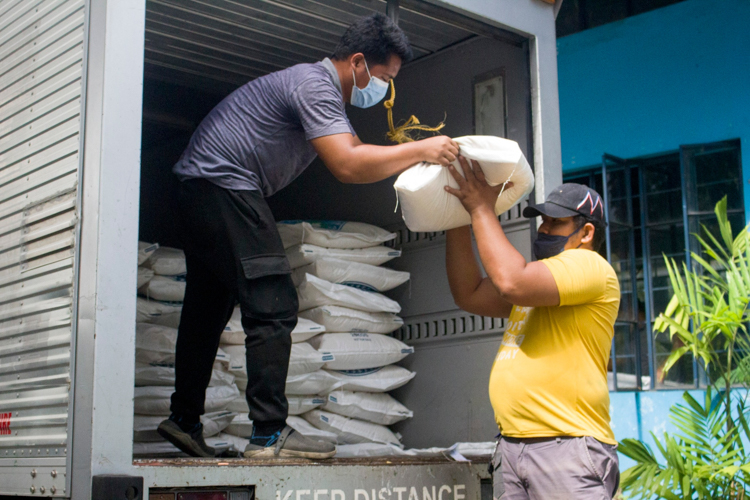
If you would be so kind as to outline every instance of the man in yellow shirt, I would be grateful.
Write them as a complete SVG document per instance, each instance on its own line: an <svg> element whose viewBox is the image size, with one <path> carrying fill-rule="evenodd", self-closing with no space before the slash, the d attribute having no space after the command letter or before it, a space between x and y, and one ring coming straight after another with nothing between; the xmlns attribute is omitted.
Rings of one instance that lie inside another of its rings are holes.
<svg viewBox="0 0 750 500"><path fill-rule="evenodd" d="M471 216L476 243L487 277L483 277L474 255L469 226L448 231L446 253L448 275L453 297L459 307L473 314L508 318L506 330L490 376L490 398L501 434L498 448L504 492L501 499L611 499L618 489L619 473L615 439L610 426L607 366L620 299L619 283L613 268L597 252L605 236L604 208L599 193L585 186L568 183L554 190L543 204L524 209L524 217L543 217L533 249L538 261L529 263L509 242L493 210L501 186L490 187L478 165L459 158L466 180L453 167L449 167L460 189L445 188L458 197Z"/></svg>

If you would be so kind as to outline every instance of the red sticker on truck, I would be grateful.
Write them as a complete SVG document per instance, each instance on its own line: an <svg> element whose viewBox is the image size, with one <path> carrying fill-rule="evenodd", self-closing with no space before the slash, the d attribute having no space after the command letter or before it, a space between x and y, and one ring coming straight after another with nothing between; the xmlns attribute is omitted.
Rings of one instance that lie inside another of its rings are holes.
<svg viewBox="0 0 750 500"><path fill-rule="evenodd" d="M10 427L12 412L7 412L5 413L0 413L0 435L10 435L11 433Z"/></svg>

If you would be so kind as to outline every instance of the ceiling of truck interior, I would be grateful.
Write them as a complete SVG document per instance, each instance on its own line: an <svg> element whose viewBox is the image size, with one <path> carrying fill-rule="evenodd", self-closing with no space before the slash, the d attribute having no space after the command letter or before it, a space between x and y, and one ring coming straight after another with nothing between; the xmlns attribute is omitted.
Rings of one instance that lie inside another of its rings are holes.
<svg viewBox="0 0 750 500"><path fill-rule="evenodd" d="M147 0L145 44L145 76L152 79L177 82L184 85L220 91L243 84L254 78L302 62L314 62L330 55L342 33L358 17L386 10L386 0ZM476 36L490 36L517 44L522 39L516 35L496 29L418 0L400 0L399 24L411 41L415 58L421 58Z"/></svg>

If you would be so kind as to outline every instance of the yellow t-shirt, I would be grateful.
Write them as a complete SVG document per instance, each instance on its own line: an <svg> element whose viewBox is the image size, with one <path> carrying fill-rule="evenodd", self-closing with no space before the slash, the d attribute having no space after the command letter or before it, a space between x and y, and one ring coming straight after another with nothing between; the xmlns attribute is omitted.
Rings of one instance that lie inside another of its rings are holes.
<svg viewBox="0 0 750 500"><path fill-rule="evenodd" d="M550 269L559 290L560 305L553 307L513 307L500 348L492 368L489 386L490 398L502 436L520 438L567 436L590 436L604 443L617 444L610 426L607 367L620 299L619 284L614 269L597 252L581 249L571 249L551 258L540 261Z"/></svg>

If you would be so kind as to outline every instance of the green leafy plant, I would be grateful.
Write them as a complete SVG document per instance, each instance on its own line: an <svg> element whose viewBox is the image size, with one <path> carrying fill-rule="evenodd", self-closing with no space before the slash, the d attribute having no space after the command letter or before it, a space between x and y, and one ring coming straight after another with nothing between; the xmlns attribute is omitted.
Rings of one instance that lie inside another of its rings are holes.
<svg viewBox="0 0 750 500"><path fill-rule="evenodd" d="M737 404L735 424L728 432L725 426L726 418L722 394L718 394L709 388L701 405L688 391L683 394L684 403L673 406L670 410L670 419L678 430L674 436L664 432L661 441L652 433L662 461L658 459L648 445L636 439L623 439L618 450L638 463L624 472L621 479L623 489L630 497L661 498L669 500L688 499L743 499L750 482L750 466L747 453L742 442L742 435L748 436L748 426L743 402Z"/></svg>
<svg viewBox="0 0 750 500"><path fill-rule="evenodd" d="M670 339L678 338L681 345L670 354L663 368L665 374L684 356L690 354L701 362L714 386L708 388L704 402L700 403L687 392L683 395L684 403L670 408L670 419L678 430L673 436L665 432L661 441L652 434L662 460L658 460L649 446L639 440L625 439L620 444L620 452L636 461L636 465L622 474L622 489L631 496L671 499L743 499L750 484L750 458L744 448L743 439L750 437L744 400L735 398L733 409L733 385L750 381L750 361L746 354L749 347L747 325L750 319L750 233L746 227L734 238L727 214L727 198L723 197L714 207L720 233L716 236L703 226L704 237L696 235L704 254L690 253L695 265L693 270L664 256L674 296L653 326L657 333L669 332Z"/></svg>
<svg viewBox="0 0 750 500"><path fill-rule="evenodd" d="M749 347L747 338L748 306L750 299L750 235L746 227L734 238L727 215L727 198L723 197L714 208L721 236L715 237L704 225L703 230L706 237L696 236L705 253L713 261L713 265L696 252L691 252L692 259L696 262L698 270L691 272L683 262L681 274L678 264L672 259L664 257L674 294L665 311L657 318L654 327L657 332L669 331L670 338L677 336L684 345L671 353L664 366L665 373L681 358L688 353L701 360L709 373L716 375L715 379L723 381L726 393L726 413L730 416L732 376L726 376L736 369L742 359L736 356L738 348L745 350Z"/></svg>

